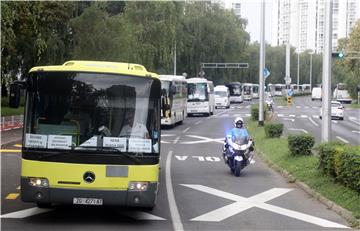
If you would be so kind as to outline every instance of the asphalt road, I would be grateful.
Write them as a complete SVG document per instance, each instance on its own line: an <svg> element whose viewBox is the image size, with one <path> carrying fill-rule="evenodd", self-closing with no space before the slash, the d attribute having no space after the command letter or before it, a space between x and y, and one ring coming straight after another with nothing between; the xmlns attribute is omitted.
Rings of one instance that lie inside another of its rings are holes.
<svg viewBox="0 0 360 231"><path fill-rule="evenodd" d="M319 117L321 105L321 101L311 101L311 96L304 96L302 97L297 97L293 98L293 104L290 106L275 106L275 114L278 120L283 123L286 129L286 133L305 133L312 134L315 138L318 144L321 140L321 131L322 121ZM335 140L354 145L360 145L360 109L356 109L350 108L348 104L343 104L345 107L344 116L344 120L332 119L331 128L331 140Z"/></svg>
<svg viewBox="0 0 360 231"><path fill-rule="evenodd" d="M1 156L2 160L1 167L2 176L1 189L1 212L2 230L126 230L303 230L329 230L342 229L349 226L344 219L292 184L287 182L283 177L268 167L259 158L255 157L256 163L245 168L242 172L240 177L234 177L221 158L222 140L226 130L232 127L232 122L236 116L242 116L247 120L250 116L249 101L226 110L216 110L215 115L208 117L188 117L183 124L171 129L164 129L162 133L160 186L156 208L150 212L137 211L112 207L87 207L59 206L50 210L38 209L34 204L21 202L19 195L20 163L20 153L12 150L20 150L12 144L2 148ZM281 110L276 109L279 117ZM284 120L287 123L298 123Z"/></svg>

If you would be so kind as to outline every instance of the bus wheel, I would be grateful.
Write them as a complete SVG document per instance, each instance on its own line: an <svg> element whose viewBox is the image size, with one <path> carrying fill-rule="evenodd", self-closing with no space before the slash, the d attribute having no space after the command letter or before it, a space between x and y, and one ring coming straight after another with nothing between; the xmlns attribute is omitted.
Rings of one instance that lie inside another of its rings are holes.
<svg viewBox="0 0 360 231"><path fill-rule="evenodd" d="M40 208L51 208L51 206L52 208L51 203L37 202L37 207Z"/></svg>

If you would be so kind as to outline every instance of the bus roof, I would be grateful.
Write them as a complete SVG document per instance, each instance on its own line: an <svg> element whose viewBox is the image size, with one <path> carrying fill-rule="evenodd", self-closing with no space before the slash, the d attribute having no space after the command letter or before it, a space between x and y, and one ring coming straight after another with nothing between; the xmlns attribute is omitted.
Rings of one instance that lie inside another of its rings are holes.
<svg viewBox="0 0 360 231"><path fill-rule="evenodd" d="M42 71L51 72L59 71L70 72L91 72L104 73L123 74L139 76L147 77L151 77L158 78L158 76L156 73L148 72L144 66L138 64L128 63L115 62L95 61L81 61L73 60L65 62L63 65L43 66L38 66L31 68L30 72L44 72Z"/></svg>
<svg viewBox="0 0 360 231"><path fill-rule="evenodd" d="M213 82L211 81L210 81L204 78L200 78L196 77L195 78L191 78L187 79L187 82L190 83L204 83Z"/></svg>
<svg viewBox="0 0 360 231"><path fill-rule="evenodd" d="M217 90L226 90L224 91L229 90L227 89L229 88L224 85L217 85L217 87L216 85L214 89Z"/></svg>
<svg viewBox="0 0 360 231"><path fill-rule="evenodd" d="M175 80L182 82L186 82L186 78L184 76L174 75L159 75L160 80L166 80L170 81Z"/></svg>

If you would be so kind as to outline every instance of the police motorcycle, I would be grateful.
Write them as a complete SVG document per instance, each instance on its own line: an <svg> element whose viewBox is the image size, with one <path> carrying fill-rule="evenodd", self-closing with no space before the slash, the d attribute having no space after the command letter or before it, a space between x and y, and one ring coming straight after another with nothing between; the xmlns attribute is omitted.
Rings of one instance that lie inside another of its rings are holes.
<svg viewBox="0 0 360 231"><path fill-rule="evenodd" d="M227 134L224 142L223 155L224 162L228 165L234 175L238 177L240 174L241 170L251 163L256 163L253 159L254 142L250 137L247 131L243 126L243 120L241 117L237 117L234 121L235 128L231 129Z"/></svg>

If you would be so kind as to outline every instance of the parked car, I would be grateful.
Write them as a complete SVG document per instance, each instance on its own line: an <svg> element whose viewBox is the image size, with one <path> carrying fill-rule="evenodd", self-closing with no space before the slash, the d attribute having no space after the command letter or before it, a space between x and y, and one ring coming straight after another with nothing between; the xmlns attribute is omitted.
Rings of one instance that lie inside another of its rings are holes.
<svg viewBox="0 0 360 231"><path fill-rule="evenodd" d="M344 118L344 107L340 102L336 101L331 101L331 118L338 118L336 119L343 120ZM322 108L320 108L320 120L322 117Z"/></svg>

